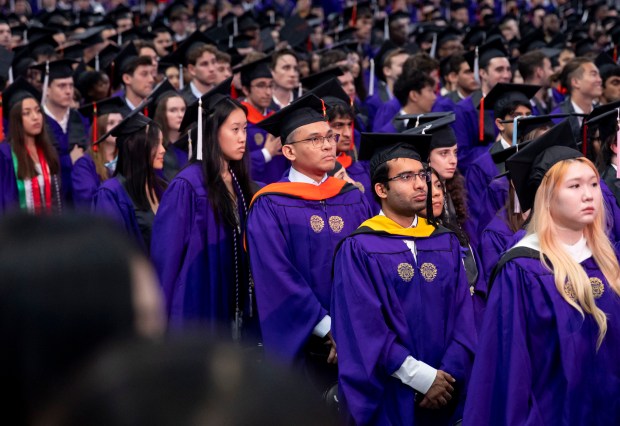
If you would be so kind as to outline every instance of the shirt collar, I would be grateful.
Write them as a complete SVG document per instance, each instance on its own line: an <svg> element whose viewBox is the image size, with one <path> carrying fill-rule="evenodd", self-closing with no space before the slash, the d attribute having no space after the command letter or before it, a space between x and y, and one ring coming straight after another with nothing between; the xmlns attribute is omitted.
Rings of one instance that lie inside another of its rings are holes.
<svg viewBox="0 0 620 426"><path fill-rule="evenodd" d="M69 123L70 108L67 108L66 112L64 116L61 121L57 121L58 123L61 127L63 131L63 133L67 133L68 121ZM49 109L48 109L46 104L44 104L43 107L44 111L48 116L56 121L55 117L54 116Z"/></svg>
<svg viewBox="0 0 620 426"><path fill-rule="evenodd" d="M313 179L307 176L291 167L288 176L289 182L300 183L305 183L312 184L318 186L326 180L327 180L328 176L329 175L325 174L321 181L317 182Z"/></svg>
<svg viewBox="0 0 620 426"><path fill-rule="evenodd" d="M417 227L418 223L418 218L417 214L414 218L412 224L407 228L413 228ZM384 212L381 210L380 209L379 215L381 216L385 216Z"/></svg>
<svg viewBox="0 0 620 426"><path fill-rule="evenodd" d="M132 110L136 109L136 106L132 104L132 102L126 97L125 96L125 101L128 107Z"/></svg>
<svg viewBox="0 0 620 426"><path fill-rule="evenodd" d="M506 149L512 146L511 145L511 144L505 140L501 135L500 138L500 142L503 148Z"/></svg>
<svg viewBox="0 0 620 426"><path fill-rule="evenodd" d="M285 105L281 104L278 100L274 94L272 97L273 101L280 109L284 107L293 102L294 98L294 94L295 93L291 92L290 99L289 103Z"/></svg>
<svg viewBox="0 0 620 426"><path fill-rule="evenodd" d="M197 99L202 97L203 95L194 84L193 82L190 82L190 88L193 94Z"/></svg>

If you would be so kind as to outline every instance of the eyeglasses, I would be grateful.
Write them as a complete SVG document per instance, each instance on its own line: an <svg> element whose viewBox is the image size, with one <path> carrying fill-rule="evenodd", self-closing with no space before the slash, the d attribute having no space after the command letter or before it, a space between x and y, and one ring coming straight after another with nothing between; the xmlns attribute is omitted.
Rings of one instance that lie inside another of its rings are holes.
<svg viewBox="0 0 620 426"><path fill-rule="evenodd" d="M325 141L329 142L330 145L336 145L339 140L340 136L339 134L332 134L327 136L316 136L309 138L297 141L289 142L290 145L294 144L299 143L311 142L314 148L319 148L323 146Z"/></svg>
<svg viewBox="0 0 620 426"><path fill-rule="evenodd" d="M261 90L272 89L276 86L275 85L274 83L266 83L262 82L264 83L260 83L252 85L250 86Z"/></svg>
<svg viewBox="0 0 620 426"><path fill-rule="evenodd" d="M424 182L430 182L431 180L432 172L429 170L424 170L418 173L405 172L388 179L388 181L394 181L399 180L404 182L408 182L413 181L417 178Z"/></svg>

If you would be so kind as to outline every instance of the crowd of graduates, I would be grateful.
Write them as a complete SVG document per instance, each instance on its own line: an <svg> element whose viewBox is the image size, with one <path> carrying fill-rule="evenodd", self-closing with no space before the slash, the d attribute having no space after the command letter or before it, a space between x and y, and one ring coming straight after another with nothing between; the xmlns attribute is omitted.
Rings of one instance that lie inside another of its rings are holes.
<svg viewBox="0 0 620 426"><path fill-rule="evenodd" d="M620 7L612 1L268 1L76 1L0 2L0 277L0 383L11 394L1 403L10 424L269 424L488 425L611 425L620 423L620 368L615 359L620 350L620 177L617 152L620 135Z"/></svg>

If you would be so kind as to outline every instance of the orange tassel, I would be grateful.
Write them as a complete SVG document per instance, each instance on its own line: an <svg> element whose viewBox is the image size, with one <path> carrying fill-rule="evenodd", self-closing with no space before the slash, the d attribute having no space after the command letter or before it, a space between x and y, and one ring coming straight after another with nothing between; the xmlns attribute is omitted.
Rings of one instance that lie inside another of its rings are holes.
<svg viewBox="0 0 620 426"><path fill-rule="evenodd" d="M94 116L93 114L92 131L93 152L98 152L98 144L94 143L98 140L98 125L97 106L95 101L93 104L93 110Z"/></svg>
<svg viewBox="0 0 620 426"><path fill-rule="evenodd" d="M588 126L585 122L585 118L584 120L583 127L583 133L582 148L582 152L584 156L586 155L587 147L587 136Z"/></svg>
<svg viewBox="0 0 620 426"><path fill-rule="evenodd" d="M351 18L350 23L351 28L356 26L357 14L357 1L353 6Z"/></svg>
<svg viewBox="0 0 620 426"><path fill-rule="evenodd" d="M322 106L323 116L326 117L326 109L323 99L321 99Z"/></svg>
<svg viewBox="0 0 620 426"><path fill-rule="evenodd" d="M480 142L484 142L484 97L482 97L480 103L479 124L479 140Z"/></svg>

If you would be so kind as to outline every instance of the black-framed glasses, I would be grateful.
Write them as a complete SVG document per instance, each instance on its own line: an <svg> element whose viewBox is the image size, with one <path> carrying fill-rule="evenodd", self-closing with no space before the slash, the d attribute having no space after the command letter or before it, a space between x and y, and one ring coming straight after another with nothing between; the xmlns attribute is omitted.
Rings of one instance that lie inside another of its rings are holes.
<svg viewBox="0 0 620 426"><path fill-rule="evenodd" d="M386 180L390 181L394 181L399 180L405 182L413 182L417 177L422 181L427 183L431 181L432 172L429 170L423 170L418 173L406 172L402 173Z"/></svg>
<svg viewBox="0 0 620 426"><path fill-rule="evenodd" d="M305 143L311 142L314 148L318 148L322 147L325 141L329 142L331 146L332 145L336 145L340 138L340 134L333 134L326 136L316 136L309 138L297 141L293 141L288 144Z"/></svg>

